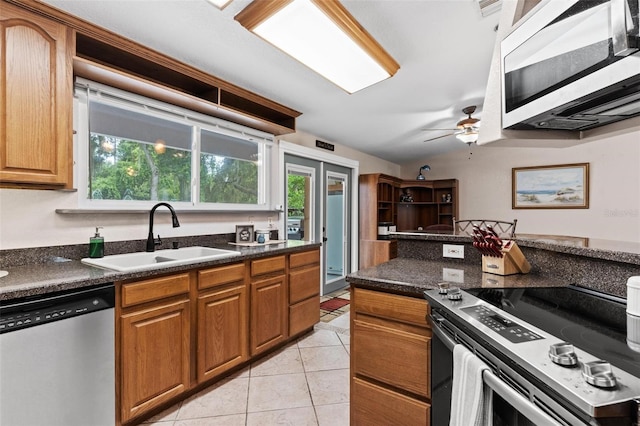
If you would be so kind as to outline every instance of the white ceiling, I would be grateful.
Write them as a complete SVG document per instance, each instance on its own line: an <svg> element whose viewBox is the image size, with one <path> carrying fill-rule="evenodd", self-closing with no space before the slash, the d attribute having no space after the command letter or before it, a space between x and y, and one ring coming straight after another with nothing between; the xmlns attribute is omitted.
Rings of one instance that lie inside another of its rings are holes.
<svg viewBox="0 0 640 426"><path fill-rule="evenodd" d="M344 145L399 164L457 149L467 149L466 145L451 136L424 144L423 140L448 133L420 130L426 128L451 128L465 115L460 111L467 105L479 105L474 116L480 119L499 13L482 18L477 0L341 0L345 7L390 54L400 65L400 70L391 78L350 95L244 29L232 18L251 1L234 0L222 11L203 0L44 0L49 4L134 40L232 83L302 112L297 121L297 129L325 141Z"/></svg>

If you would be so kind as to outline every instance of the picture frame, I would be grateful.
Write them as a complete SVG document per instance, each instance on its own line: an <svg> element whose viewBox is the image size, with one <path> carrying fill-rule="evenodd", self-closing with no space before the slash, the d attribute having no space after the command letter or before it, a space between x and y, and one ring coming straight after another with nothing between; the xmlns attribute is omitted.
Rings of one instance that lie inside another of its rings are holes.
<svg viewBox="0 0 640 426"><path fill-rule="evenodd" d="M250 243L254 242L254 225L236 225L236 243Z"/></svg>
<svg viewBox="0 0 640 426"><path fill-rule="evenodd" d="M589 163L568 164L512 168L512 209L589 209Z"/></svg>

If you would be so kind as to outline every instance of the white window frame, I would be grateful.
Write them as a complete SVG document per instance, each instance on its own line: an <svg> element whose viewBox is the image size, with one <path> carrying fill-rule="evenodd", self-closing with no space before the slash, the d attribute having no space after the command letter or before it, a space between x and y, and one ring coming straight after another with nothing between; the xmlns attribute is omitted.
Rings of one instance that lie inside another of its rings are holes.
<svg viewBox="0 0 640 426"><path fill-rule="evenodd" d="M272 192L267 179L272 176L274 135L182 108L77 77L74 104L74 126L77 131L75 139L74 184L78 191L78 208L90 210L121 210L148 209L160 200L98 200L88 198L89 166L89 98L99 97L100 102L136 112L153 112L153 116L187 125L192 127L191 156L192 156L191 201L170 201L174 207L181 210L214 211L273 211ZM201 129L253 142L258 145L258 198L256 204L220 203L203 203L199 201L200 193L200 178L199 174L200 156L200 135Z"/></svg>

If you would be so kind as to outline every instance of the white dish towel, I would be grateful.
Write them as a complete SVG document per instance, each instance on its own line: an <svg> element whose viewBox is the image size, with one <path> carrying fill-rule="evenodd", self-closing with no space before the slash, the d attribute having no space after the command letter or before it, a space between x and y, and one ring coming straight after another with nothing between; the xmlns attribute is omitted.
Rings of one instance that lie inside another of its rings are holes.
<svg viewBox="0 0 640 426"><path fill-rule="evenodd" d="M493 425L492 412L492 391L483 381L483 371L490 369L483 361L461 344L456 344L453 351L453 376L450 426L489 426Z"/></svg>

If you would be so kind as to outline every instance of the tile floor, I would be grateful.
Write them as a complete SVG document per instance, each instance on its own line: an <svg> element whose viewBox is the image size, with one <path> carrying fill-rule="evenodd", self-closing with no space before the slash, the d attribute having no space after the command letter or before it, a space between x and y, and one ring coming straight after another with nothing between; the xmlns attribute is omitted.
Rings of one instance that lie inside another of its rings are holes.
<svg viewBox="0 0 640 426"><path fill-rule="evenodd" d="M334 314L316 325L313 331L272 354L253 363L248 367L150 419L145 424L159 426L258 426L281 425L304 426L349 426L349 313L348 309L339 316ZM348 289L338 292L343 297L349 298Z"/></svg>
<svg viewBox="0 0 640 426"><path fill-rule="evenodd" d="M320 321L325 322L329 322L341 316L350 310L350 305L346 305L334 311L329 311L321 309L320 317ZM350 293L348 288L340 290L338 290L332 293L322 296L320 302L324 302L332 298L337 297L343 299L350 300Z"/></svg>

